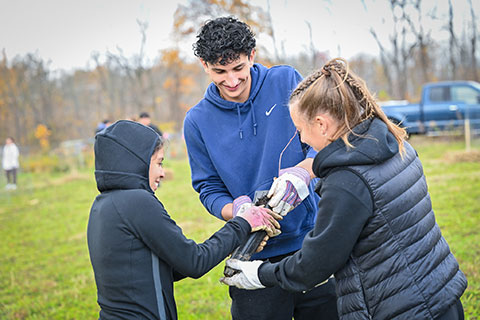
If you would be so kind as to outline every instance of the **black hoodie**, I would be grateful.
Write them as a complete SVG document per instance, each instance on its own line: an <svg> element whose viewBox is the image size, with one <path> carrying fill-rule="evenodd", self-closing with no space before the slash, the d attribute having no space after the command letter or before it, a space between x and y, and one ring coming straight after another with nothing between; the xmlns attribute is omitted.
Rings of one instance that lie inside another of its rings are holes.
<svg viewBox="0 0 480 320"><path fill-rule="evenodd" d="M152 129L135 122L120 120L95 136L95 176L100 194L96 198L91 208L87 234L90 257L95 276L99 304L101 308L99 319L177 319L176 308L173 293L173 281L181 279L185 276L198 278L222 261L236 247L245 240L250 230L248 222L240 217L230 221L210 238L203 243L197 244L183 235L182 231L170 217L149 186L148 175L150 160L159 137Z"/></svg>

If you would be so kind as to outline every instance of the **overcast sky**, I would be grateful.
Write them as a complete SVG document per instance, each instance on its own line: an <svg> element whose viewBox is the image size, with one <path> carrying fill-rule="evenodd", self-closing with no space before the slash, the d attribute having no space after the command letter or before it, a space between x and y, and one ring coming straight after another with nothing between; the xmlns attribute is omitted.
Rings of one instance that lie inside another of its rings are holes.
<svg viewBox="0 0 480 320"><path fill-rule="evenodd" d="M120 47L128 57L139 51L141 37L137 20L148 22L146 52L147 57L151 62L157 57L160 50L171 46L171 34L173 19L173 14L179 3L186 3L186 0L0 0L0 50L4 48L9 59L18 54L36 53L45 60L51 60L51 68L69 70L73 68L86 68L93 51L103 54L107 51L116 52ZM306 20L311 24L315 46L319 51L328 51L331 57L336 56L350 57L361 52L373 55L378 55L378 47L369 32L370 27L374 27L385 42L392 29L387 0L270 0L271 12L278 43L283 42L287 54L295 54L302 50L308 50L310 40ZM458 28L469 19L468 0L453 0ZM435 31L431 37L438 39L446 37L446 31L439 31L440 22L428 21L428 27ZM446 13L448 0L423 0L427 7L433 7L434 3L438 5L439 11ZM182 46L185 56L194 57L191 48L191 41ZM266 8L268 0L253 0L249 2ZM473 0L477 16L479 16L480 1Z"/></svg>

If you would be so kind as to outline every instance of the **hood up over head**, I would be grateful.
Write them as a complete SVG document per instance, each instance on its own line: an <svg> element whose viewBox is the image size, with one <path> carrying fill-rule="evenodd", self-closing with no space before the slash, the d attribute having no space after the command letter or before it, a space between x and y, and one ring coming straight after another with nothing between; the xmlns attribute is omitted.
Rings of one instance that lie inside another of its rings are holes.
<svg viewBox="0 0 480 320"><path fill-rule="evenodd" d="M110 190L123 189L144 189L153 193L149 185L149 172L150 160L157 142L161 138L153 129L136 122L124 120L120 120L98 133L95 138L94 153L95 151L95 176L98 190L102 192Z"/></svg>

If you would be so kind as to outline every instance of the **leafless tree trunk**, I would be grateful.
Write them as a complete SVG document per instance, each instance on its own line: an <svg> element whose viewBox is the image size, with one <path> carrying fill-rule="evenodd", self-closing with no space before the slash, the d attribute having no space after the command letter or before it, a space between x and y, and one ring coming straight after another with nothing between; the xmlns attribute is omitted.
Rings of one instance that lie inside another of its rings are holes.
<svg viewBox="0 0 480 320"><path fill-rule="evenodd" d="M474 12L472 0L469 0L472 26L471 45L471 49L472 69L471 67L473 77L471 78L475 81L479 81L479 79L477 69L476 49L477 33L477 29L475 12Z"/></svg>
<svg viewBox="0 0 480 320"><path fill-rule="evenodd" d="M75 119L82 119L82 111L81 113L82 108L81 104L79 100L78 95L76 91L76 85L73 77L64 80L62 88L63 90L65 100L69 101L68 104L71 110L73 117L72 119L67 119L65 115L64 120L71 124L69 130L75 131L74 137L79 137L86 134L87 136L90 132L86 133L87 132L82 132L82 128L83 130L86 125L80 126L74 124ZM86 119L83 117L87 122L91 119ZM86 114L90 114L89 109ZM91 132L92 134L93 132L93 127Z"/></svg>
<svg viewBox="0 0 480 320"><path fill-rule="evenodd" d="M9 103L9 108L12 112L13 116L12 115L14 125L15 139L18 139L18 141L25 143L24 135L24 131L21 126L20 121L21 116L20 113L23 106L20 105L20 101L15 93L17 91L12 82L12 78L9 73L8 64L7 58L5 50L3 50L3 59L1 67L2 76L4 80L7 90L7 95Z"/></svg>
<svg viewBox="0 0 480 320"><path fill-rule="evenodd" d="M452 1L450 0L448 1L449 7L449 16L448 29L450 37L449 36L450 65L451 75L451 79L454 80L457 78L457 69L455 55L455 51L457 44L456 35L455 37L453 22L453 17L454 17Z"/></svg>
<svg viewBox="0 0 480 320"><path fill-rule="evenodd" d="M464 29L461 36L460 40L459 51L459 58L461 69L461 78L465 79L469 79L471 75L470 68L471 70L471 51L469 47L469 42L467 38L467 30Z"/></svg>
<svg viewBox="0 0 480 320"><path fill-rule="evenodd" d="M402 99L406 99L408 95L408 89L407 84L408 78L407 61L410 56L409 51L410 50L406 50L406 28L402 27L400 47L398 44L398 39L395 40L394 50L395 54L394 62L397 72L398 83L399 91L399 97Z"/></svg>
<svg viewBox="0 0 480 320"><path fill-rule="evenodd" d="M379 46L380 53L380 57L383 68L383 72L385 77L387 81L387 89L389 93L393 93L392 74L391 76L390 65L388 60L388 54L386 50L380 41L374 29L372 28L371 27L370 32Z"/></svg>
<svg viewBox="0 0 480 320"><path fill-rule="evenodd" d="M144 50L147 38L146 33L147 28L148 30L148 23L137 20L137 22L140 28L140 32L142 36L141 45L136 68L139 72L137 76L140 85L140 89L143 97L146 97L146 102L147 108L153 111L157 118L159 116L157 111L156 94L154 79L152 73L152 68L144 67L144 61L145 54Z"/></svg>
<svg viewBox="0 0 480 320"><path fill-rule="evenodd" d="M108 112L106 112L110 117L115 113L117 104L116 99L114 83L111 80L113 79L109 76L111 72L109 68L108 63L102 66L99 60L99 53L95 53L91 55L96 65L96 71L99 77L99 82L101 90L101 95L107 99L103 99L106 104L102 107Z"/></svg>
<svg viewBox="0 0 480 320"><path fill-rule="evenodd" d="M406 26L408 25L406 10L406 6L407 2L404 0L390 0L390 6L393 22L393 30L389 37L389 40L392 48L390 55L381 43L374 29L370 29L370 32L375 39L380 49L380 57L385 70L385 75L390 84L389 92L393 93L397 99L405 99L409 97L408 92L409 66L412 53L417 43L409 44L407 42L407 37L408 31ZM390 72L393 68L393 74Z"/></svg>
<svg viewBox="0 0 480 320"><path fill-rule="evenodd" d="M313 34L311 25L309 21L305 21L305 22L307 25L309 32L309 37L310 43L309 48L310 46L311 60L312 65L311 66L312 70L315 69L316 69L316 50L313 41Z"/></svg>
<svg viewBox="0 0 480 320"><path fill-rule="evenodd" d="M429 61L428 50L429 34L425 34L424 27L422 21L421 0L416 0L413 4L417 12L418 16L418 30L411 18L406 14L405 9L403 12L403 17L408 23L412 32L415 35L419 52L420 63L423 83L430 81L429 71Z"/></svg>
<svg viewBox="0 0 480 320"><path fill-rule="evenodd" d="M271 11L270 0L267 0L266 23L265 21L266 26L268 26L270 36L271 36L273 44L274 52L276 63L283 63L284 59L284 56L280 57L277 46L275 34L273 26L273 23L271 15Z"/></svg>

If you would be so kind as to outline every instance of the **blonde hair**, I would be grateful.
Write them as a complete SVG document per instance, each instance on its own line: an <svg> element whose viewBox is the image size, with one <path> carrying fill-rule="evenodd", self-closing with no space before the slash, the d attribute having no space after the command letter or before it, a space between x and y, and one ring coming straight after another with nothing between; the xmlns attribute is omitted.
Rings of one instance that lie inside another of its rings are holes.
<svg viewBox="0 0 480 320"><path fill-rule="evenodd" d="M346 60L342 58L335 58L326 63L322 68L314 72L303 80L292 93L290 97L290 104L297 103L297 107L300 114L305 115L307 119L312 119L320 113L327 113L340 123L338 130L330 140L333 141L340 137L349 148L354 146L347 140L350 134L355 134L352 130L355 126L367 119L376 117L383 121L387 126L388 130L393 134L399 145L399 151L402 156L405 153L404 142L407 136L406 130L391 122L376 102L373 96L369 91L364 81L354 73L350 71Z"/></svg>

